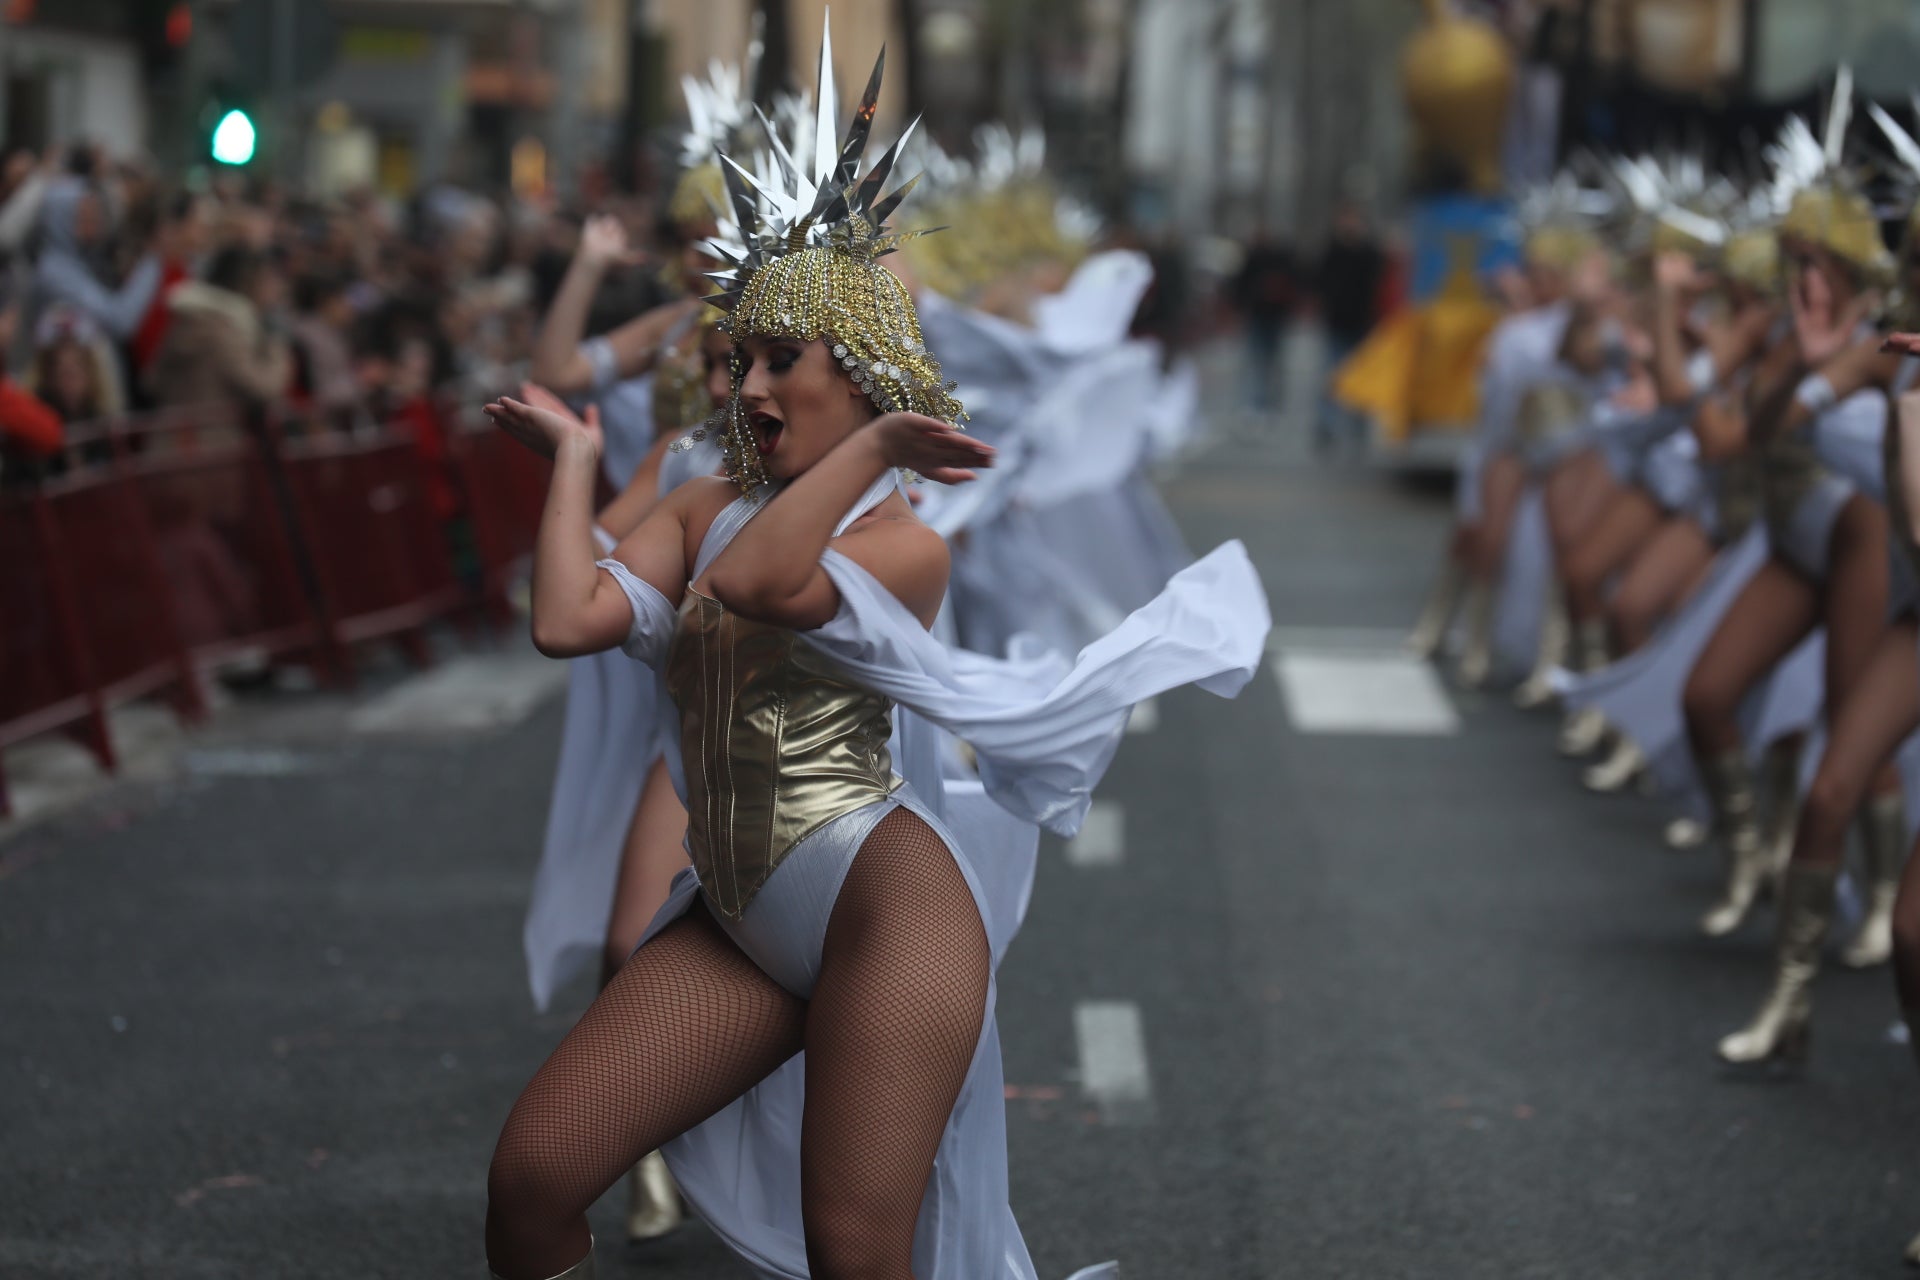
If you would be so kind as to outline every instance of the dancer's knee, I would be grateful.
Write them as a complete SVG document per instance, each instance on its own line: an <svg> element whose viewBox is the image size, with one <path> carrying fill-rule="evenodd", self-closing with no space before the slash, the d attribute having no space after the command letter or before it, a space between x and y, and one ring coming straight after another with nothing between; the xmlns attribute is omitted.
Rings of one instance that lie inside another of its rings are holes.
<svg viewBox="0 0 1920 1280"><path fill-rule="evenodd" d="M1687 682L1682 697L1683 712L1690 732L1696 740L1711 736L1733 719L1737 711L1737 695L1722 686L1720 682L1703 673L1698 673Z"/></svg>
<svg viewBox="0 0 1920 1280"><path fill-rule="evenodd" d="M1809 851L1817 858L1837 857L1843 849L1847 825L1862 801L1865 789L1861 780L1848 777L1844 770L1823 766L1816 774L1804 794L1800 822L1800 837L1795 847Z"/></svg>
<svg viewBox="0 0 1920 1280"><path fill-rule="evenodd" d="M823 1193L809 1191L806 1213L805 1234L809 1273L817 1280L911 1280L911 1231L902 1239L884 1228L892 1207L870 1204L857 1192L841 1190Z"/></svg>

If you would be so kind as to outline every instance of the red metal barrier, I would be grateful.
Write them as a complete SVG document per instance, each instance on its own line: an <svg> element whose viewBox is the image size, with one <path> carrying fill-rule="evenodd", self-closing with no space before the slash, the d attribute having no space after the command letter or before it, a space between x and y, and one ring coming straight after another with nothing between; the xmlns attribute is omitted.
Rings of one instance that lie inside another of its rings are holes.
<svg viewBox="0 0 1920 1280"><path fill-rule="evenodd" d="M326 670L324 608L310 584L304 583L288 520L259 437L228 409L165 412L113 425L111 433L118 466L138 494L158 564L166 580L182 641L199 667L215 666L239 655L270 659L303 654Z"/></svg>
<svg viewBox="0 0 1920 1280"><path fill-rule="evenodd" d="M433 510L428 473L410 438L391 429L352 437L324 434L279 441L277 454L291 496L296 535L309 554L327 610L326 626L335 650L363 640L394 636L417 662L429 660L422 628L465 604L465 594L455 575L443 527Z"/></svg>
<svg viewBox="0 0 1920 1280"><path fill-rule="evenodd" d="M530 562L550 482L551 465L501 431L479 413L465 413L452 437L452 454L467 496L484 576L488 610L499 621L512 616L506 593L513 580L525 573Z"/></svg>
<svg viewBox="0 0 1920 1280"><path fill-rule="evenodd" d="M115 763L101 696L77 613L74 586L68 579L48 501L43 494L0 495L0 633L0 748L52 731L68 731L90 749L103 768L112 769ZM0 758L0 817L11 813L3 761Z"/></svg>

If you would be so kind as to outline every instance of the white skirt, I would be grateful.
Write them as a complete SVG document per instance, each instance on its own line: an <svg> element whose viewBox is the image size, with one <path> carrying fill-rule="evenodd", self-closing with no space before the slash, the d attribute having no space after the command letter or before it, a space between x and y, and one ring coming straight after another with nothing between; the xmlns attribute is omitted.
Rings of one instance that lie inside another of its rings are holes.
<svg viewBox="0 0 1920 1280"><path fill-rule="evenodd" d="M800 1190L800 1140L805 1091L804 1052L719 1113L661 1148L681 1191L702 1219L763 1278L808 1280ZM940 1143L919 1215L911 1258L918 1280L1037 1280L1033 1266L1008 1203L1004 1086L995 1012L996 988L990 984L985 1015L973 1059ZM864 840L885 815L902 806L918 814L947 845L974 896L997 965L1020 922L1004 903L994 903L954 836L908 785L890 796L843 815L815 831L788 853L737 921L713 918L756 965L795 996L809 997L818 976L822 944L837 894ZM699 883L690 868L675 879L668 901L646 933L648 939L691 907ZM1078 1272L1072 1280L1113 1280L1118 1270L1110 1263Z"/></svg>

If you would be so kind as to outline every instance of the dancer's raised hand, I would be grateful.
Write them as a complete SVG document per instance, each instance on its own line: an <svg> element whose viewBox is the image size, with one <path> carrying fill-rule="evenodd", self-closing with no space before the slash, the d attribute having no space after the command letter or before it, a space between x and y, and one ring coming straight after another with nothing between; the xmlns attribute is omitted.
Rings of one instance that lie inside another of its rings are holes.
<svg viewBox="0 0 1920 1280"><path fill-rule="evenodd" d="M991 467L996 453L993 447L938 419L913 413L899 412L883 414L867 426L889 465L909 469L928 479L945 484L965 483L976 478L976 470Z"/></svg>

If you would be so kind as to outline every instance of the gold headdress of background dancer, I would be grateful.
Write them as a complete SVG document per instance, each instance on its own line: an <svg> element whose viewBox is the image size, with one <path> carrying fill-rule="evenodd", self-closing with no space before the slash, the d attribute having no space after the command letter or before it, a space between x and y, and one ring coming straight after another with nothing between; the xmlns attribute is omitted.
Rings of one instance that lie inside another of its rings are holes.
<svg viewBox="0 0 1920 1280"><path fill-rule="evenodd" d="M719 156L739 147L741 135L754 122L751 97L764 47L757 14L744 65L735 67L712 59L704 79L688 74L680 80L688 114L688 127L682 138L679 159L682 168L668 202L668 219L683 232L711 227L726 213L727 191Z"/></svg>
<svg viewBox="0 0 1920 1280"><path fill-rule="evenodd" d="M884 49L837 150L830 32L823 28L811 163L798 161L772 126L766 125L771 159L759 178L723 154L730 203L718 236L707 246L729 265L710 276L722 291L710 300L728 315L719 326L736 344L731 394L715 423L727 472L744 491L753 492L769 479L748 431L740 396L743 368L737 346L750 336L820 340L879 411L912 411L958 425L967 415L923 340L914 303L900 281L880 260L917 232L890 234L887 223L916 182L909 180L887 195L881 194L914 124L862 175L860 167L873 124L884 66Z"/></svg>
<svg viewBox="0 0 1920 1280"><path fill-rule="evenodd" d="M1850 68L1842 66L1837 73L1823 139L1816 139L1804 120L1792 117L1769 155L1776 167L1776 184L1786 210L1780 229L1783 240L1797 240L1819 246L1845 262L1867 288L1884 288L1894 283L1897 267L1882 238L1878 216L1860 186L1859 175L1847 169L1844 160L1845 141L1853 103L1853 80Z"/></svg>
<svg viewBox="0 0 1920 1280"><path fill-rule="evenodd" d="M1887 318L1894 328L1901 330L1920 328L1920 294L1911 283L1915 257L1920 254L1920 143L1876 104L1869 104L1869 112L1888 140L1895 158L1906 172L1899 175L1903 198L1910 203L1902 222L1902 234L1898 252L1899 269L1888 299ZM1912 103L1916 120L1920 120L1920 95L1916 95Z"/></svg>
<svg viewBox="0 0 1920 1280"><path fill-rule="evenodd" d="M1524 191L1517 202L1517 217L1522 233L1522 255L1528 265L1569 272L1602 246L1597 223L1613 209L1613 201L1603 192L1583 186L1571 170L1563 170L1550 182Z"/></svg>

